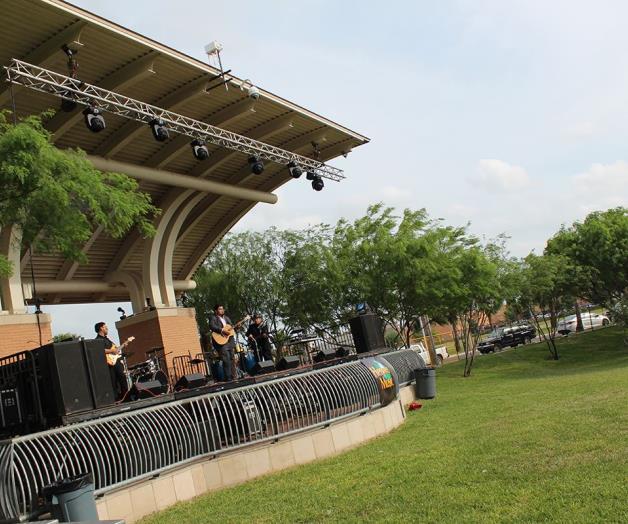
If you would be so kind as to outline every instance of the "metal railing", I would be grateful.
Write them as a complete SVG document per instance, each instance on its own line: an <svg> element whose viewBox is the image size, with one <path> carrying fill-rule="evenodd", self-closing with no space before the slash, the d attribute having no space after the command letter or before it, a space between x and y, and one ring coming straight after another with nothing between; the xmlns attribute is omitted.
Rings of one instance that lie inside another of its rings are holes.
<svg viewBox="0 0 628 524"><path fill-rule="evenodd" d="M0 520L25 519L39 514L38 495L42 487L59 479L90 471L94 476L96 495L137 480L157 475L161 472L204 456L210 456L251 444L275 439L379 407L381 403L377 380L363 363L357 361L223 392L208 394L12 439L0 443ZM400 359L395 357L393 366L399 366Z"/></svg>
<svg viewBox="0 0 628 524"><path fill-rule="evenodd" d="M403 349L379 355L378 358L388 363L395 371L399 382L399 386L403 386L409 384L414 381L414 369L425 369L426 365L424 359L419 355L417 351L410 349Z"/></svg>

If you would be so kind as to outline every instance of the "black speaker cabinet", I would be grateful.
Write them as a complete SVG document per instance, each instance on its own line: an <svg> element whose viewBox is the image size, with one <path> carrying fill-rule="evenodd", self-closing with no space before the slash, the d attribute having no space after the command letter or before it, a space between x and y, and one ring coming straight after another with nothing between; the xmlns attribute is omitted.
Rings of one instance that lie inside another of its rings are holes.
<svg viewBox="0 0 628 524"><path fill-rule="evenodd" d="M182 376L177 382L174 387L175 391L186 389L192 389L204 386L207 382L206 376L199 373L193 373Z"/></svg>
<svg viewBox="0 0 628 524"><path fill-rule="evenodd" d="M315 356L314 355L313 360L316 364L317 363L336 358L336 354L335 350L324 348L326 349L319 350Z"/></svg>
<svg viewBox="0 0 628 524"><path fill-rule="evenodd" d="M297 368L300 364L300 360L299 356L285 356L280 359L276 366L277 370L282 371L288 369L292 369Z"/></svg>
<svg viewBox="0 0 628 524"><path fill-rule="evenodd" d="M385 348L384 334L381 319L375 314L370 313L353 317L349 322L357 353L363 353Z"/></svg>
<svg viewBox="0 0 628 524"><path fill-rule="evenodd" d="M251 372L255 375L272 372L276 370L274 362L270 360L265 361L261 361L256 363Z"/></svg>
<svg viewBox="0 0 628 524"><path fill-rule="evenodd" d="M33 350L37 364L39 389L44 416L51 422L58 421L62 416L95 408L84 355L82 341L69 341L60 343L50 344Z"/></svg>
<svg viewBox="0 0 628 524"><path fill-rule="evenodd" d="M129 392L126 398L128 400L135 400L155 397L167 392L168 386L163 384L158 380L151 380L144 382L136 382Z"/></svg>
<svg viewBox="0 0 628 524"><path fill-rule="evenodd" d="M115 391L111 380L111 376L105 355L104 340L100 339L82 340L85 361L87 366L87 370L90 381L95 408L105 407L115 403Z"/></svg>

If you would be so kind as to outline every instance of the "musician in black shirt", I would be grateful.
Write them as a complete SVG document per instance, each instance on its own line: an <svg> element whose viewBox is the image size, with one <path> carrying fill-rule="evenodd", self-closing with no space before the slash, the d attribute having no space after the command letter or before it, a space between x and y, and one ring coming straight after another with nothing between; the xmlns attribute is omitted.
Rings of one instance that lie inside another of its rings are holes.
<svg viewBox="0 0 628 524"><path fill-rule="evenodd" d="M250 324L246 334L248 340L255 343L258 353L258 358L262 358L264 360L272 360L272 353L269 338L269 333L266 324L262 322L262 316L258 314L254 316L254 321Z"/></svg>
<svg viewBox="0 0 628 524"><path fill-rule="evenodd" d="M110 374L116 397L121 399L127 393L128 385L123 362L121 358L117 358L115 364L111 365L108 360ZM118 349L114 343L108 337L108 326L103 322L97 322L94 327L96 334L97 332L96 339L103 339L104 341L106 355L118 355Z"/></svg>

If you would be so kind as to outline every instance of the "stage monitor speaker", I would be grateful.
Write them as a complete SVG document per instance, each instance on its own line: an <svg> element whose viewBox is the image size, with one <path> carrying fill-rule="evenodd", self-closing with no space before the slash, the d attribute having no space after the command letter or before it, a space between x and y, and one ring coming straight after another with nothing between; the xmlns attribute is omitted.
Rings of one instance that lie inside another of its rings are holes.
<svg viewBox="0 0 628 524"><path fill-rule="evenodd" d="M335 350L331 349L322 349L317 352L313 359L314 362L317 363L336 358L336 354Z"/></svg>
<svg viewBox="0 0 628 524"><path fill-rule="evenodd" d="M288 369L292 369L297 368L300 364L300 360L299 356L285 356L280 359L276 366L277 370L282 371Z"/></svg>
<svg viewBox="0 0 628 524"><path fill-rule="evenodd" d="M357 353L365 353L384 348L385 346L384 336L381 319L376 315L371 313L358 316L351 318L349 322Z"/></svg>
<svg viewBox="0 0 628 524"><path fill-rule="evenodd" d="M205 375L198 373L193 373L182 376L175 385L174 390L177 391L185 389L193 389L201 387L207 384L207 380Z"/></svg>
<svg viewBox="0 0 628 524"><path fill-rule="evenodd" d="M253 375L255 375L273 372L276 370L274 362L270 360L263 361L257 362L251 371Z"/></svg>
<svg viewBox="0 0 628 524"><path fill-rule="evenodd" d="M335 357L339 358L346 357L350 354L350 350L348 348L344 347L340 347L336 350L335 355Z"/></svg>
<svg viewBox="0 0 628 524"><path fill-rule="evenodd" d="M135 400L155 397L167 392L168 386L163 384L158 380L151 380L144 382L136 382L129 392L126 398L128 400Z"/></svg>

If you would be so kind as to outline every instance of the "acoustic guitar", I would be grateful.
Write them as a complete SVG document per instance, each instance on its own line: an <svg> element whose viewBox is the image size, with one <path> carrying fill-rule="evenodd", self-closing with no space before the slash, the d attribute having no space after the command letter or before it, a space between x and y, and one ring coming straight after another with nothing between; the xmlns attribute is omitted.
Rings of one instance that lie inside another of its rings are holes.
<svg viewBox="0 0 628 524"><path fill-rule="evenodd" d="M250 315L247 315L239 321L233 326L226 324L223 328L223 333L218 333L212 332L212 338L217 344L221 346L226 344L229 340L235 334L235 330L239 328L242 323L250 319Z"/></svg>
<svg viewBox="0 0 628 524"><path fill-rule="evenodd" d="M121 357L122 350L131 342L135 340L135 336L131 336L123 343L119 346L114 348L119 352L116 354L110 353L106 353L106 358L108 366L114 366Z"/></svg>

